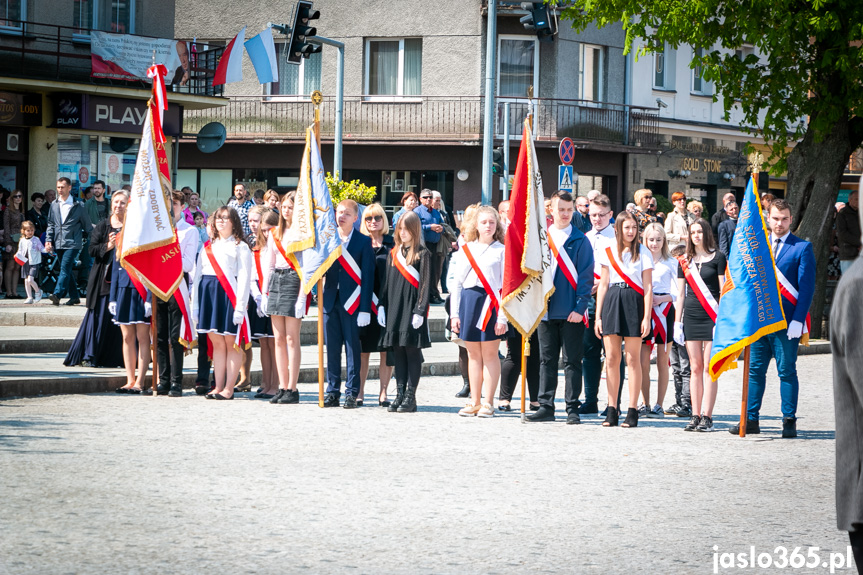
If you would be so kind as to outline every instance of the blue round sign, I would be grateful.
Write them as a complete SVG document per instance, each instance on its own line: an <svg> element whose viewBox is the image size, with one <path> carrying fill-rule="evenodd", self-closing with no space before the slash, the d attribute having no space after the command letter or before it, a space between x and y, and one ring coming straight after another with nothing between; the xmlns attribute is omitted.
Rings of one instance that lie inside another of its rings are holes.
<svg viewBox="0 0 863 575"><path fill-rule="evenodd" d="M559 155L561 162L565 165L570 165L574 159L575 147L573 141L567 137L560 141L559 150Z"/></svg>

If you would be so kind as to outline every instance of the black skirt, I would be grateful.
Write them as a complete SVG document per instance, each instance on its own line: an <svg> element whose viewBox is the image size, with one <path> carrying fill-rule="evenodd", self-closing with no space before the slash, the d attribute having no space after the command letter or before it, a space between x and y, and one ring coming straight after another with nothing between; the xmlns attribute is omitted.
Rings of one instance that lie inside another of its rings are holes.
<svg viewBox="0 0 863 575"><path fill-rule="evenodd" d="M124 364L122 353L122 333L119 327L113 323L111 315L108 311L108 295L99 296L93 309L88 309L84 316L81 326L64 361L64 365L69 366L79 365L84 361L88 361L96 367L122 368Z"/></svg>
<svg viewBox="0 0 863 575"><path fill-rule="evenodd" d="M115 324L120 325L143 324L150 324L150 319L145 317L145 303L135 287L128 287L126 288L118 288L116 294L116 314L113 320Z"/></svg>
<svg viewBox="0 0 863 575"><path fill-rule="evenodd" d="M291 268L277 268L271 276L268 287L267 314L271 316L274 315L296 318L297 316L295 308L300 292L300 279L296 271Z"/></svg>
<svg viewBox="0 0 863 575"><path fill-rule="evenodd" d="M602 319L602 335L617 335L623 337L636 337L641 338L641 325L644 315L644 298L633 289L623 284L611 284L606 293L603 303L601 321Z"/></svg>
<svg viewBox="0 0 863 575"><path fill-rule="evenodd" d="M497 336L494 331L497 320L497 310L491 305L491 316L484 331L477 326L483 310L487 294L484 288L479 285L462 291L459 307L459 317L461 321L461 332L459 336L464 342L483 342L503 339L504 336Z"/></svg>
<svg viewBox="0 0 863 575"><path fill-rule="evenodd" d="M252 339L259 339L263 338L274 337L271 320L268 316L260 317L258 313L258 307L251 295L249 299L248 310L249 323L252 336Z"/></svg>
<svg viewBox="0 0 863 575"><path fill-rule="evenodd" d="M374 314L372 314L370 324L364 327L359 328L359 332L361 344L361 353L371 353L379 351L386 351L386 348L381 347L379 343L381 332L381 328Z"/></svg>

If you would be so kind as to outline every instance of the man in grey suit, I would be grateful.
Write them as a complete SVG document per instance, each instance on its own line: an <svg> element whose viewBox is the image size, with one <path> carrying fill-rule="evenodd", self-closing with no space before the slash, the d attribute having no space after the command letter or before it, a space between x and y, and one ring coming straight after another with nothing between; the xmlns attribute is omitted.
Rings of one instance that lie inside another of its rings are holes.
<svg viewBox="0 0 863 575"><path fill-rule="evenodd" d="M858 257L850 268L843 274L834 296L830 317L831 345L833 356L833 371L836 426L836 493L837 525L840 530L848 531L859 574L863 572L863 490L860 489L863 471L863 443L858 433L863 426L863 369L863 281L863 261Z"/></svg>

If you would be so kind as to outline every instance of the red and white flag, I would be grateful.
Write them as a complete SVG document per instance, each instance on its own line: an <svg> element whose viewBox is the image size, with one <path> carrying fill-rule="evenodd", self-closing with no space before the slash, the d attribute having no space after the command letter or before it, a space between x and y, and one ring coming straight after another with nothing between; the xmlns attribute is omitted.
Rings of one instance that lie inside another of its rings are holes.
<svg viewBox="0 0 863 575"><path fill-rule="evenodd" d="M118 250L120 264L130 272L134 272L143 284L165 302L170 298L183 279L182 262L179 243L175 232L171 210L171 186L166 152L164 146L165 139L158 121L155 101L151 100L148 106L137 158L130 197L126 210L125 221Z"/></svg>
<svg viewBox="0 0 863 575"><path fill-rule="evenodd" d="M542 183L529 120L525 120L509 208L510 225L507 229L501 306L508 319L524 337L529 338L546 313L548 300L554 291L551 255L548 244Z"/></svg>
<svg viewBox="0 0 863 575"><path fill-rule="evenodd" d="M213 80L213 86L230 83L242 81L242 59L244 48L246 26L244 26L239 32L227 45L219 61Z"/></svg>

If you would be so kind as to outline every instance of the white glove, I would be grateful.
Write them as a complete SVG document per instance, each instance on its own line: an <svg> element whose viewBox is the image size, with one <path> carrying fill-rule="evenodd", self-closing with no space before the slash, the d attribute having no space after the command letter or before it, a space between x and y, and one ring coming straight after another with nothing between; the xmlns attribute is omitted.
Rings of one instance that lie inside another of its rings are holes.
<svg viewBox="0 0 863 575"><path fill-rule="evenodd" d="M308 294L305 294L301 292L295 305L295 318L301 319L305 316L306 308L306 298L309 297Z"/></svg>
<svg viewBox="0 0 863 575"><path fill-rule="evenodd" d="M145 318L147 318L151 317L152 313L152 307L151 303L145 301L144 306L144 312Z"/></svg>
<svg viewBox="0 0 863 575"><path fill-rule="evenodd" d="M360 312L357 317L357 323L358 327L364 327L369 325L371 317L369 312Z"/></svg>
<svg viewBox="0 0 863 575"><path fill-rule="evenodd" d="M378 324L382 327L386 327L386 320L385 311L383 306L379 306L378 309L377 316L377 320Z"/></svg>
<svg viewBox="0 0 863 575"><path fill-rule="evenodd" d="M262 318L266 317L266 313L265 312L262 308L260 304L257 305L256 312L258 316L258 317Z"/></svg>
<svg viewBox="0 0 863 575"><path fill-rule="evenodd" d="M260 295L253 296L253 300L258 308L261 304L262 294L258 294Z"/></svg>
<svg viewBox="0 0 863 575"><path fill-rule="evenodd" d="M675 342L679 345L684 346L685 344L685 340L683 328L683 322L675 322L674 327L674 334L673 338Z"/></svg>
<svg viewBox="0 0 863 575"><path fill-rule="evenodd" d="M237 310L235 310L233 314L233 319L232 317L233 324L238 326L242 325L242 324L244 320L244 312Z"/></svg>
<svg viewBox="0 0 863 575"><path fill-rule="evenodd" d="M414 314L412 318L412 326L414 329L418 329L422 324L424 319L423 316L422 316L418 314Z"/></svg>
<svg viewBox="0 0 863 575"><path fill-rule="evenodd" d="M259 312L262 312L263 314L261 317L267 316L268 296L266 295L262 295L259 304L258 303Z"/></svg>
<svg viewBox="0 0 863 575"><path fill-rule="evenodd" d="M787 328L787 336L789 340L797 339L801 337L803 328L803 324L798 321L792 321Z"/></svg>
<svg viewBox="0 0 863 575"><path fill-rule="evenodd" d="M117 312L117 303L115 302L109 302L108 306L108 310L109 312L112 316L116 316Z"/></svg>

